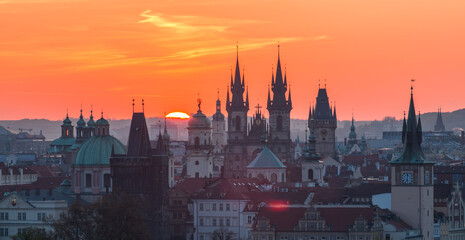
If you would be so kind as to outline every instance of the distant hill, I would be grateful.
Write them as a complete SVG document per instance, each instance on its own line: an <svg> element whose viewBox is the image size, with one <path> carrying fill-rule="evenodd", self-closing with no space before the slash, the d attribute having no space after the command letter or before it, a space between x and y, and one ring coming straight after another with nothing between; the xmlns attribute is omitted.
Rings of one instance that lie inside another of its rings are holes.
<svg viewBox="0 0 465 240"><path fill-rule="evenodd" d="M0 120L0 125L14 132L19 132L19 128L26 129L32 129L31 133L38 133L42 130L43 135L50 141L60 136L60 127L63 121L53 121L45 119L23 119L21 120L10 120L6 121ZM401 130L401 126L402 120L396 120L392 119L388 121L384 120L380 121L355 121L357 137L361 137L364 133L367 138L381 138L382 131L395 130ZM454 128L460 128L465 129L465 108L451 112L442 112L443 120L447 131L450 131ZM126 145L129 132L130 123L130 119L108 119L111 126L111 134L117 138ZM291 119L291 137L295 139L298 135L302 140L304 133L307 121L305 120ZM424 132L433 130L436 120L437 112L431 112L429 113L422 113L421 117ZM343 141L344 137L348 136L351 121L338 121L338 128L336 132L338 141ZM160 125L162 118L147 118L149 129L151 125ZM180 131L185 128L186 122L179 127ZM72 120L74 126L78 119L72 117ZM150 135L155 135L157 131L150 131ZM151 139L156 139L156 136L151 136Z"/></svg>

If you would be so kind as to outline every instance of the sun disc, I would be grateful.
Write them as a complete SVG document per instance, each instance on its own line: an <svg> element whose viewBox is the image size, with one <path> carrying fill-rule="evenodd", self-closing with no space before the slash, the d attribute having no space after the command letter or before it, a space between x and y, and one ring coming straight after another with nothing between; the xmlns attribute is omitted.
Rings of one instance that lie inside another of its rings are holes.
<svg viewBox="0 0 465 240"><path fill-rule="evenodd" d="M166 118L175 119L189 119L190 117L189 115L183 112L172 112L168 114L167 113Z"/></svg>

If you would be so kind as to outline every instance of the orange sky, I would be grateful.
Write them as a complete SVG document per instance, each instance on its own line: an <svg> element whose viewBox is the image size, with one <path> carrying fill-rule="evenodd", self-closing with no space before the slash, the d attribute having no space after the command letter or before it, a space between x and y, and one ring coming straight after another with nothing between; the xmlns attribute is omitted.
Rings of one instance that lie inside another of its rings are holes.
<svg viewBox="0 0 465 240"><path fill-rule="evenodd" d="M225 89L230 77L230 68L235 62L236 41L239 41L239 56L241 68L245 68L245 80L249 87L251 105L266 104L266 87L271 79L271 67L276 65L278 40L281 46L281 62L287 66L288 80L291 84L294 107L290 117L306 119L310 101L315 101L319 79L327 79L330 101L337 101L338 119L349 119L353 111L357 120L380 119L387 115L400 117L408 105L410 79L415 77L415 99L417 109L423 112L435 111L440 104L445 112L465 107L465 13L465 0L438 1L428 0L342 1L304 0L281 1L267 0L258 1L242 0L227 1L217 0L17 0L0 0L0 119L42 118L61 119L69 108L70 116L77 117L82 103L87 117L91 103L97 113L103 108L107 118L131 118L131 98L145 99L147 116L161 116L165 112L178 111L195 112L198 92L203 100L204 113L213 115L218 87L224 110Z"/></svg>

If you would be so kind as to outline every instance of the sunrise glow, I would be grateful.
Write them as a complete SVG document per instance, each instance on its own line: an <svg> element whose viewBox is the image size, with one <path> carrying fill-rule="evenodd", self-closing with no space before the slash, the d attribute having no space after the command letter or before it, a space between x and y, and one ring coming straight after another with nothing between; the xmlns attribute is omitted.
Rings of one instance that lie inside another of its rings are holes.
<svg viewBox="0 0 465 240"><path fill-rule="evenodd" d="M172 112L168 114L167 113L166 118L175 119L189 119L190 117L189 115L183 112Z"/></svg>

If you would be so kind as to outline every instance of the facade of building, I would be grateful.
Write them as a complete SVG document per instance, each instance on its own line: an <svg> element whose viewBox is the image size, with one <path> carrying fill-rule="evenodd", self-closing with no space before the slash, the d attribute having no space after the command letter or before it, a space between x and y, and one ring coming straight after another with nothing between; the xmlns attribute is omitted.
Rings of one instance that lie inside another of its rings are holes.
<svg viewBox="0 0 465 240"><path fill-rule="evenodd" d="M3 163L0 163L0 186L11 185L21 185L28 184L32 183L36 181L38 177L38 173L30 168L28 167L7 166Z"/></svg>
<svg viewBox="0 0 465 240"><path fill-rule="evenodd" d="M282 209L275 206L267 206L260 208L252 233L252 239L257 240L264 239L275 240L288 239L327 240L347 240L358 239L369 240L382 239L383 227L381 219L378 215L374 207L326 206L310 206L290 207Z"/></svg>
<svg viewBox="0 0 465 240"><path fill-rule="evenodd" d="M391 166L391 201L392 211L403 220L414 228L420 230L421 239L433 239L433 217L434 213L433 204L434 195L433 182L433 162L426 159L422 151L421 145L422 141L422 129L420 116L417 121L412 93L411 95L408 116L408 121L404 119L402 135L403 150L401 155L396 159L390 162Z"/></svg>
<svg viewBox="0 0 465 240"><path fill-rule="evenodd" d="M186 169L187 173L186 177L205 178L213 177L213 155L212 134L211 122L201 110L201 101L199 98L198 111L190 119L188 123L188 143L186 147Z"/></svg>
<svg viewBox="0 0 465 240"><path fill-rule="evenodd" d="M27 228L33 227L46 230L46 231L51 230L50 224L45 222L46 218L60 219L60 214L67 211L69 206L74 200L70 197L50 189L50 190L41 191L39 190L27 192L13 193L5 197L0 200L0 240L6 240L18 234L23 230Z"/></svg>
<svg viewBox="0 0 465 240"><path fill-rule="evenodd" d="M324 166L320 155L316 151L316 138L314 134L314 129L310 129L310 135L308 141L304 147L303 151L302 166L302 172L301 176L302 176L301 183L310 182L314 182L321 186L325 185L323 180L324 174L323 169L324 171Z"/></svg>

